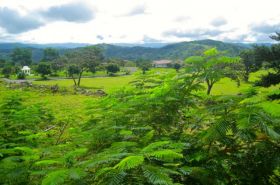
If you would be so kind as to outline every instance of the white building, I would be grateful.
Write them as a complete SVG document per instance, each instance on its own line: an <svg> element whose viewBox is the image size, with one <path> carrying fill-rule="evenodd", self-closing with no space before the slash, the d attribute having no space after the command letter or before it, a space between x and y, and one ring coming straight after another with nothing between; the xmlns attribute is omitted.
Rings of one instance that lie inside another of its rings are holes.
<svg viewBox="0 0 280 185"><path fill-rule="evenodd" d="M22 66L24 67L20 70L26 75L30 75L31 73L31 69L27 66Z"/></svg>
<svg viewBox="0 0 280 185"><path fill-rule="evenodd" d="M170 66L172 63L172 61L168 60L160 60L156 61L153 61L153 66L157 68L165 68L170 67Z"/></svg>

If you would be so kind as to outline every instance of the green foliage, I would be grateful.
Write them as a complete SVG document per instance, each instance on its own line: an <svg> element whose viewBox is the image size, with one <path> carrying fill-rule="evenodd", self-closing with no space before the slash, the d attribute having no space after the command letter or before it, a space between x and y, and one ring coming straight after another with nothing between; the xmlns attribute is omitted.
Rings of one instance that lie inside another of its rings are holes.
<svg viewBox="0 0 280 185"><path fill-rule="evenodd" d="M207 94L209 95L214 84L220 80L222 78L228 76L228 77L232 77L237 80L237 76L232 76L232 74L236 74L236 71L232 69L233 65L239 62L239 58L235 57L228 57L224 56L222 52L219 52L216 48L212 48L210 49L205 51L202 56L193 56L186 59L185 61L186 67L185 65L186 72L191 73L195 76L206 82L207 86Z"/></svg>
<svg viewBox="0 0 280 185"><path fill-rule="evenodd" d="M39 74L41 74L42 77L45 78L45 76L51 74L51 68L50 64L44 63L39 63L36 70Z"/></svg>
<svg viewBox="0 0 280 185"><path fill-rule="evenodd" d="M186 64L193 67L176 73L175 70L155 72L151 70L144 75L140 73L128 87L102 98L87 98L87 103L85 96L74 95L66 100L66 94L58 103L58 94L50 95L48 103L37 103L33 101L40 98L43 93L35 94L31 89L15 91L0 86L0 90L5 89L8 94L0 98L0 182L4 184L43 184L47 185L70 184L153 184L157 185L190 184L278 184L279 180L280 150L279 144L280 136L279 115L268 110L264 105L278 105L278 99L271 102L266 99L269 89L251 88L237 95L204 96L202 92L204 80L212 75L217 80L226 74L213 75L213 68L228 73L230 65L238 63L238 58L227 57L215 49L210 49L201 56L192 57L186 60ZM46 108L52 103L57 107L50 109ZM80 99L79 103L70 101L75 98ZM203 74L204 67L207 73ZM61 109L66 109L61 114Z"/></svg>
<svg viewBox="0 0 280 185"><path fill-rule="evenodd" d="M111 74L109 73L113 74L119 71L120 71L120 69L118 65L114 64L110 64L106 66L106 68L107 74Z"/></svg>
<svg viewBox="0 0 280 185"><path fill-rule="evenodd" d="M18 63L22 65L22 66L29 65L32 63L32 51L30 49L26 48L16 48L12 51L11 56L11 58L14 63Z"/></svg>
<svg viewBox="0 0 280 185"><path fill-rule="evenodd" d="M59 56L59 54L57 50L53 48L45 48L43 53L43 57L42 61L49 62L47 61L52 61L58 58Z"/></svg>

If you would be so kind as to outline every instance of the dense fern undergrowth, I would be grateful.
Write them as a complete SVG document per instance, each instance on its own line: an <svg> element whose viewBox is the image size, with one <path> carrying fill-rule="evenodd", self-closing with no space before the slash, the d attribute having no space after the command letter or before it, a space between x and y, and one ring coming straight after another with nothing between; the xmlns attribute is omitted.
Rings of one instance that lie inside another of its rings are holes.
<svg viewBox="0 0 280 185"><path fill-rule="evenodd" d="M279 105L279 100L269 100L270 93L259 94L252 86L246 91L237 95L225 95L207 96L201 91L204 87L196 74L179 73L159 73L141 75L132 82L130 86L103 98L88 101L84 113L83 119L77 119L80 115L75 109L58 117L54 109L44 103L30 102L31 95L24 91L16 91L10 90L1 83L0 128L0 184L6 185L39 184L45 185L76 184L119 184L151 184L160 185L185 184L280 184L280 120L278 114L274 114L263 104L269 102Z"/></svg>

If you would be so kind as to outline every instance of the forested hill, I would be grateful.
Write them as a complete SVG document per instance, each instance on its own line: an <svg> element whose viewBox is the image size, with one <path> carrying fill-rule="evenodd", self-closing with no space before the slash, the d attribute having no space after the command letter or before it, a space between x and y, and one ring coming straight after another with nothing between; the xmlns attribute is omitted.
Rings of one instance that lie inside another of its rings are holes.
<svg viewBox="0 0 280 185"><path fill-rule="evenodd" d="M211 40L198 40L200 41L181 42L179 43L169 44L162 47L150 47L136 46L130 47L129 43L124 46L109 44L99 44L95 46L100 47L104 50L104 54L107 59L111 57L129 60L135 60L140 58L149 60L160 59L183 59L192 55L198 55L203 51L209 48L214 47L221 51L228 51L227 55L233 56L239 54L240 51L249 47L251 45L241 44L227 43L219 41ZM70 51L74 48L78 48L88 46L88 44L77 44L73 43L57 44L48 44L44 45L34 44L8 43L0 43L0 58L7 58L14 48L20 47L21 48L30 48L32 51L32 59L35 61L39 61L42 57L44 48L51 47L58 49L59 53L63 54L66 50L70 50Z"/></svg>
<svg viewBox="0 0 280 185"><path fill-rule="evenodd" d="M157 59L183 59L190 56L195 55L199 55L203 51L212 47L216 47L219 50L223 51L227 51L227 54L231 56L238 55L241 51L251 46L249 45L243 45L211 40L199 40L201 41L179 42L181 43L170 44L160 48L138 47L140 46L132 47L124 47L106 44L97 45L103 48L106 57L111 57L124 59L131 60L135 60L140 58L152 60Z"/></svg>

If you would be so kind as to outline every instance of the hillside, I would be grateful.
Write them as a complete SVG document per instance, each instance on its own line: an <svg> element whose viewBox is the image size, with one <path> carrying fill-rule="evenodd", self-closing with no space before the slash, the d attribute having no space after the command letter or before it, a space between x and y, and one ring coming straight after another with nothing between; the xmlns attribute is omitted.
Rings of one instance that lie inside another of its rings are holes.
<svg viewBox="0 0 280 185"><path fill-rule="evenodd" d="M110 44L99 44L95 46L100 47L104 50L104 56L107 58L117 58L129 60L136 60L140 58L148 60L163 59L183 59L192 55L197 55L208 48L215 47L219 50L223 51L227 51L228 55L231 56L237 55L242 50L246 48L250 47L250 45L242 44L227 43L219 41L211 40L198 40L200 41L181 42L179 43L169 44L162 47L151 47L137 46L126 44L115 44L117 45ZM35 44L9 43L2 43L0 46L0 58L8 58L13 49L18 47L21 48L30 48L32 51L32 59L37 62L42 58L44 48L51 47L57 48L62 55L66 50L71 50L74 48L78 48L88 46L88 44L77 44L73 43L57 44L42 44L44 45Z"/></svg>
<svg viewBox="0 0 280 185"><path fill-rule="evenodd" d="M228 51L228 55L233 56L239 54L240 51L251 46L249 45L244 45L242 46L238 44L228 43L223 42L219 41L209 40L199 40L201 41L179 42L181 43L170 44L163 47L157 48L139 47L141 46L131 47L124 47L112 45L105 44L97 45L103 48L106 57L121 58L121 59L134 60L141 58L150 60L161 59L183 59L190 56L199 54L203 51L211 47L215 47L219 50L224 51Z"/></svg>

